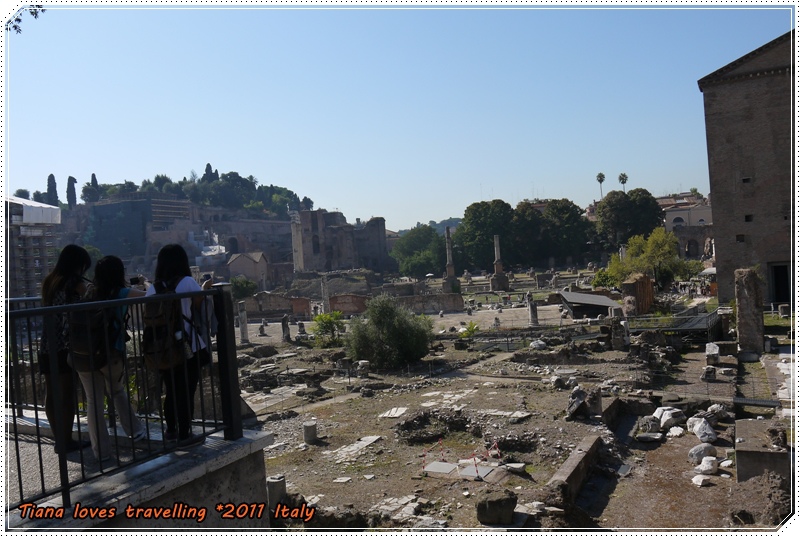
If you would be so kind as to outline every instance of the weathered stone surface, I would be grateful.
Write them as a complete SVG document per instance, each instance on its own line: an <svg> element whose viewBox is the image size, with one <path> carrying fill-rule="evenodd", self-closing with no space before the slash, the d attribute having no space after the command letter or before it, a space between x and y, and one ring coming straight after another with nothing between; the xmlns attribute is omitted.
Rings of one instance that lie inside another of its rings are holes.
<svg viewBox="0 0 800 537"><path fill-rule="evenodd" d="M661 433L641 433L636 436L636 440L642 442L661 442L665 436Z"/></svg>
<svg viewBox="0 0 800 537"><path fill-rule="evenodd" d="M655 433L659 432L661 428L660 421L657 417L650 415L652 416L644 416L639 419L638 425L640 431L647 433Z"/></svg>
<svg viewBox="0 0 800 537"><path fill-rule="evenodd" d="M686 421L686 417L682 410L672 408L674 409L665 410L662 414L660 418L660 424L662 430L666 430L683 422Z"/></svg>
<svg viewBox="0 0 800 537"><path fill-rule="evenodd" d="M704 475L697 475L692 478L692 482L697 486L700 487L707 486L711 484L711 480L708 476Z"/></svg>
<svg viewBox="0 0 800 537"><path fill-rule="evenodd" d="M718 468L718 463L715 457L710 456L702 458L700 465L696 466L694 470L695 473L705 475L713 475L717 472Z"/></svg>
<svg viewBox="0 0 800 537"><path fill-rule="evenodd" d="M697 464L701 463L704 457L717 457L717 449L712 445L707 443L703 443L693 447L689 452L688 457L690 463Z"/></svg>
<svg viewBox="0 0 800 537"><path fill-rule="evenodd" d="M735 296L737 317L736 328L738 342L740 351L749 352L760 354L764 351L764 331L762 290L758 272L752 269L737 269L734 273Z"/></svg>
<svg viewBox="0 0 800 537"><path fill-rule="evenodd" d="M693 427L692 431L702 443L711 443L717 440L717 434L706 419L702 418Z"/></svg>
<svg viewBox="0 0 800 537"><path fill-rule="evenodd" d="M483 524L496 524L507 525L513 523L514 510L517 504L517 495L510 490L494 491L485 490L478 493L476 500L476 511L478 521Z"/></svg>
<svg viewBox="0 0 800 537"><path fill-rule="evenodd" d="M718 345L712 342L706 344L706 365L715 365L719 363L720 350Z"/></svg>

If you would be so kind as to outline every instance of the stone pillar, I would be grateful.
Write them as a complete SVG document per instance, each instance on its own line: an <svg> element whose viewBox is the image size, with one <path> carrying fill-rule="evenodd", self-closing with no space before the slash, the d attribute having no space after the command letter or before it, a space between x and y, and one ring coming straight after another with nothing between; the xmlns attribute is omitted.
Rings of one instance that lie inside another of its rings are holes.
<svg viewBox="0 0 800 537"><path fill-rule="evenodd" d="M446 241L446 270L447 278L455 278L453 258L452 242L450 232L450 228L446 226L446 231L445 235Z"/></svg>
<svg viewBox="0 0 800 537"><path fill-rule="evenodd" d="M282 502L286 495L286 485L285 476L281 475L275 475L266 478L269 510L274 512L275 507L278 503Z"/></svg>
<svg viewBox="0 0 800 537"><path fill-rule="evenodd" d="M499 235L494 235L495 260L494 263L494 273L490 278L490 290L495 291L509 291L509 286L508 278L503 271L503 267L500 255Z"/></svg>
<svg viewBox="0 0 800 537"><path fill-rule="evenodd" d="M308 445L314 445L317 441L317 421L308 421L303 423L303 435L304 443Z"/></svg>
<svg viewBox="0 0 800 537"><path fill-rule="evenodd" d="M536 305L529 292L526 297L527 301L527 305L529 317L529 327L539 326L537 305Z"/></svg>
<svg viewBox="0 0 800 537"><path fill-rule="evenodd" d="M740 352L755 353L760 356L764 350L763 302L760 281L757 272L752 269L737 269L734 273L735 282L736 320L736 326L737 338Z"/></svg>
<svg viewBox="0 0 800 537"><path fill-rule="evenodd" d="M248 344L249 340L247 316L245 301L241 301L237 303L238 307L238 312L240 335L240 342L243 344Z"/></svg>
<svg viewBox="0 0 800 537"><path fill-rule="evenodd" d="M494 271L495 274L503 274L503 268L501 259L500 254L500 248L499 235L494 235L494 248L495 252Z"/></svg>

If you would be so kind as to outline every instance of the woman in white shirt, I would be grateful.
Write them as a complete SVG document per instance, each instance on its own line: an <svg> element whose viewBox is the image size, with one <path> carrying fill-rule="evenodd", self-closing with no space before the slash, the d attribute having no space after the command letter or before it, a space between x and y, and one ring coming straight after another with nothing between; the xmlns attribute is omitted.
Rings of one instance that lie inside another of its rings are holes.
<svg viewBox="0 0 800 537"><path fill-rule="evenodd" d="M165 387L164 416L166 423L165 440L170 441L177 440L180 446L189 446L203 443L205 436L192 434L191 422L194 412L194 401L202 366L210 363L210 354L202 337L197 337L189 320L193 314L193 309L199 308L203 301L203 296L181 299L185 331L191 342L192 356L184 362L170 369L160 370L161 379ZM147 290L146 295L150 296L163 293L174 287L175 293L183 293L207 289L212 284L210 279L201 287L192 277L187 253L180 244L169 244L159 249L154 282Z"/></svg>

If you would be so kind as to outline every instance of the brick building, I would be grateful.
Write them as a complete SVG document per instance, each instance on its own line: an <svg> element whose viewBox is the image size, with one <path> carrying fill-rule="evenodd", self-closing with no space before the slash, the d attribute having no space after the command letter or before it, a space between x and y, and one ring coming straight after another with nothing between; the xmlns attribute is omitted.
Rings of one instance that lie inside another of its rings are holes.
<svg viewBox="0 0 800 537"><path fill-rule="evenodd" d="M794 35L791 31L721 68L698 81L699 90L703 92L711 195L714 207L714 241L720 304L726 303L734 298L734 270L758 266L763 280L763 295L766 302L792 302L792 243L793 71Z"/></svg>
<svg viewBox="0 0 800 537"><path fill-rule="evenodd" d="M56 230L61 221L61 210L57 207L12 196L6 196L6 249L7 261L6 284L7 298L28 297L41 297L41 282L55 265L59 251L56 242Z"/></svg>
<svg viewBox="0 0 800 537"><path fill-rule="evenodd" d="M301 211L294 214L292 222L292 240L294 265L297 272L314 271L324 272L360 268L366 268L376 272L383 272L391 268L392 259L388 255L385 221L382 217L372 218L363 224L359 221L354 225L348 223L342 213L319 209Z"/></svg>

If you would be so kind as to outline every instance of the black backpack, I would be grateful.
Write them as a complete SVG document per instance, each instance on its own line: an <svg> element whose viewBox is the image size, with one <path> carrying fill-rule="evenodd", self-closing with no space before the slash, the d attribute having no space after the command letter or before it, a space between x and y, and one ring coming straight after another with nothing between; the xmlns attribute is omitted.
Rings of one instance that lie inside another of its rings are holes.
<svg viewBox="0 0 800 537"><path fill-rule="evenodd" d="M125 325L125 320L117 318L116 308L104 308L90 290L84 298L78 302L85 303L93 302L99 307L95 309L87 309L69 312L68 323L68 339L70 354L68 361L74 370L83 372L99 370L106 365L110 354L116 351L116 344Z"/></svg>
<svg viewBox="0 0 800 537"><path fill-rule="evenodd" d="M161 370L171 369L183 363L189 358L191 351L188 338L185 332L184 317L180 298L173 298L145 303L142 319L144 327L142 349L146 365L151 368ZM155 282L157 295L174 295L178 280L169 283L161 282Z"/></svg>

